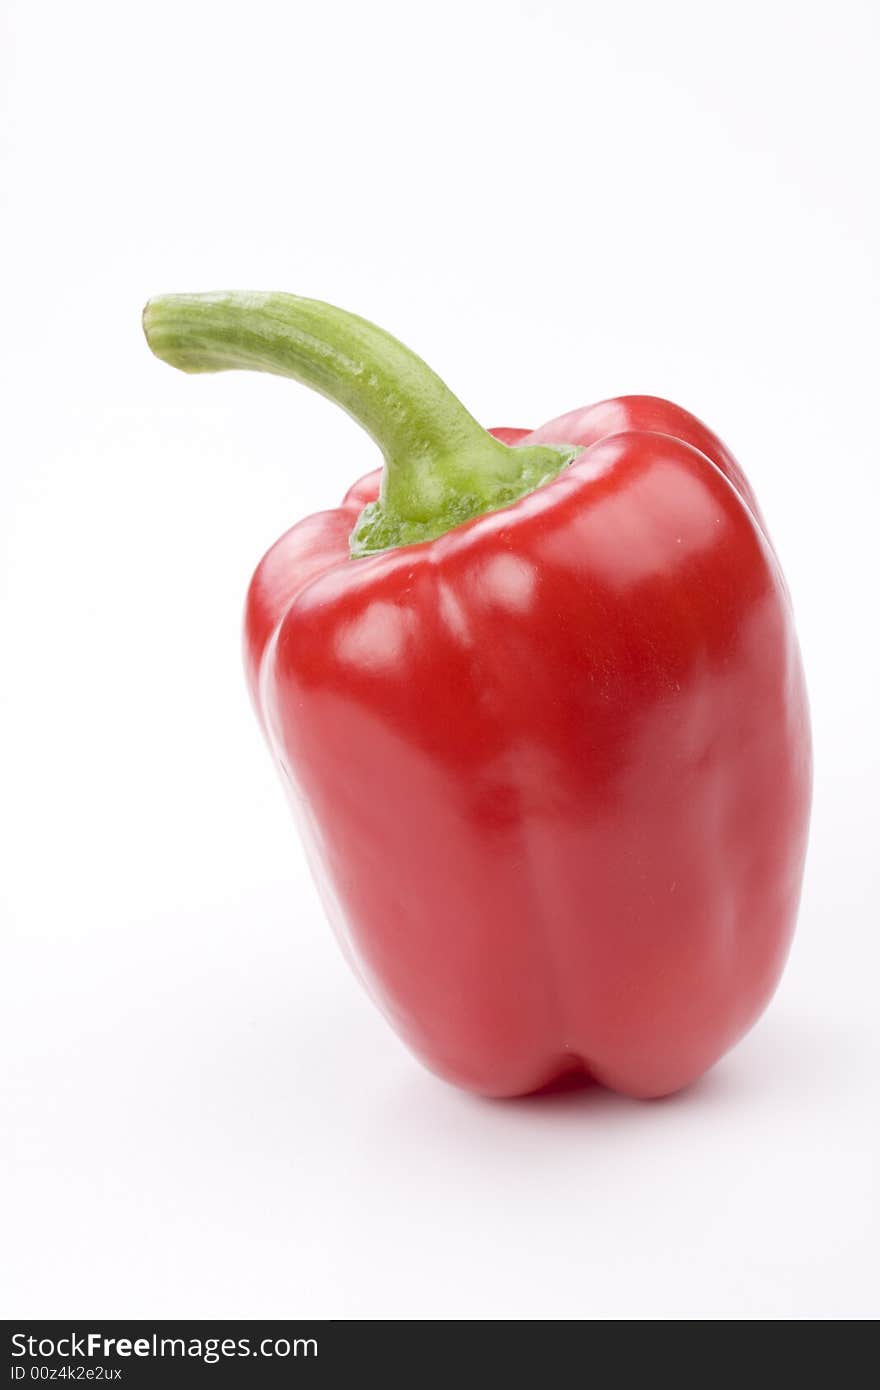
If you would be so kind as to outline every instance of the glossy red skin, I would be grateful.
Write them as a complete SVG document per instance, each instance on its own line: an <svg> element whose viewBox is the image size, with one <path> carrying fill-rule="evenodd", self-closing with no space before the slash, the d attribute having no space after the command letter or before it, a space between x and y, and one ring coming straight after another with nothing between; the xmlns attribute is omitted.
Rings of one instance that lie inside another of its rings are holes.
<svg viewBox="0 0 880 1390"><path fill-rule="evenodd" d="M581 444L586 451L558 478L501 511L479 517L434 541L352 561L347 539L361 506L377 494L379 473L355 483L340 509L304 519L271 548L253 578L246 610L246 662L256 709L289 784L330 914L350 960L397 1031L429 1068L462 1087L494 1097L529 1093L574 1070L633 1097L663 1096L692 1082L735 1043L763 1011L780 977L794 927L805 850L810 792L810 740L805 687L787 590L748 484L721 441L684 410L655 398L629 396L575 412L536 431L497 431L504 439Z"/></svg>

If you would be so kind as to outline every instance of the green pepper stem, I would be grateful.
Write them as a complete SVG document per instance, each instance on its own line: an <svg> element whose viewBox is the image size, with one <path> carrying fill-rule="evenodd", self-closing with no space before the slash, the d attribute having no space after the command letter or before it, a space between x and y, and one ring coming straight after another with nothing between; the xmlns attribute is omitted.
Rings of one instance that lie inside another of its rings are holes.
<svg viewBox="0 0 880 1390"><path fill-rule="evenodd" d="M328 304L286 294L225 292L155 297L146 306L142 321L149 346L159 358L188 373L244 368L291 377L335 401L360 423L380 447L385 463L380 500L366 508L352 534L352 555L362 555L435 537L475 515L504 506L558 473L577 451L563 446L507 447L484 430L430 368L392 336L367 321Z"/></svg>

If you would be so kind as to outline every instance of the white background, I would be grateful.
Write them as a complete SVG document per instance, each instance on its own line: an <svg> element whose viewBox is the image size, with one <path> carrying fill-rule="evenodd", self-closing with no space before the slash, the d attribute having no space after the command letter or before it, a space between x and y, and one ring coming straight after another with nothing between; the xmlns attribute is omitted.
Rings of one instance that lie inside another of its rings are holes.
<svg viewBox="0 0 880 1390"><path fill-rule="evenodd" d="M520 3L234 3L155 0L148 6L6 0L0 32L2 495L3 1082L5 1316L232 1316L837 1319L878 1315L877 823L878 198L876 169L878 13L876 3ZM704 417L738 453L760 496L795 596L816 724L816 798L809 866L797 942L777 1000L747 1041L686 1095L643 1105L597 1091L515 1103L482 1102L446 1087L411 1060L349 975L326 926L275 775L247 704L240 667L239 620L245 585L260 554L295 518L334 501L375 460L371 445L341 413L293 384L257 377L184 378L151 359L140 335L139 308L152 292L273 287L334 300L381 322L422 353L486 423L530 424L609 394L666 394Z"/></svg>

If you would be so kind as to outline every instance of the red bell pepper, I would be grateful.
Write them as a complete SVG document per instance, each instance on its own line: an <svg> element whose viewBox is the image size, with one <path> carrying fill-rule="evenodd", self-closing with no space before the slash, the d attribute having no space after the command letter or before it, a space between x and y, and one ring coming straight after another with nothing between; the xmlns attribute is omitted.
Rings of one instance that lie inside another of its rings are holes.
<svg viewBox="0 0 880 1390"><path fill-rule="evenodd" d="M395 1028L430 1069L460 1085L495 1097L532 1092L573 1071L635 1097L657 1097L690 1083L731 1047L760 1015L778 982L792 936L802 876L810 795L810 737L806 696L789 595L752 491L726 446L691 414L659 398L624 397L572 412L537 430L483 430L425 364L382 330L328 305L278 294L219 294L155 299L145 309L146 336L156 355L191 373L242 366L297 378L340 403L367 429L384 453L384 467L353 485L340 507L303 520L272 547L255 572L246 606L246 664L255 708L289 786L330 913L350 961Z"/></svg>

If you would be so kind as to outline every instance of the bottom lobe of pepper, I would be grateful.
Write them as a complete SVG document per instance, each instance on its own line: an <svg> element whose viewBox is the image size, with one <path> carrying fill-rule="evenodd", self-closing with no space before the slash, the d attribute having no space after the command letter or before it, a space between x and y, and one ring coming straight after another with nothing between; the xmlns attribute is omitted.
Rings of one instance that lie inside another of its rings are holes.
<svg viewBox="0 0 880 1390"><path fill-rule="evenodd" d="M443 1077L460 1088L489 1100L521 1100L584 1091L602 1090L634 1100L646 1101L663 1099L681 1092L698 1080L698 1075L681 1082L643 1086L626 1081L601 1077L589 1069L585 1064L568 1062L554 1067L544 1079L534 1084L527 1082L519 1086L500 1088L476 1086L451 1077Z"/></svg>

